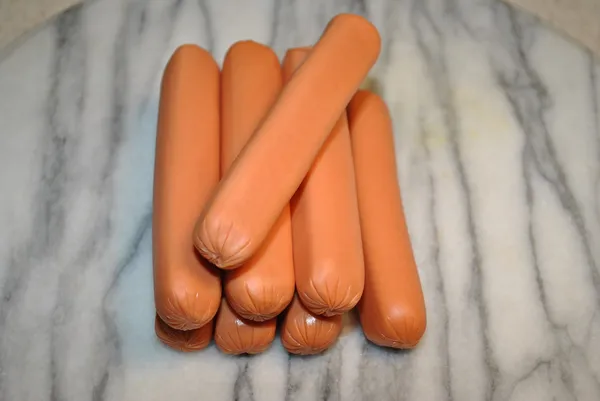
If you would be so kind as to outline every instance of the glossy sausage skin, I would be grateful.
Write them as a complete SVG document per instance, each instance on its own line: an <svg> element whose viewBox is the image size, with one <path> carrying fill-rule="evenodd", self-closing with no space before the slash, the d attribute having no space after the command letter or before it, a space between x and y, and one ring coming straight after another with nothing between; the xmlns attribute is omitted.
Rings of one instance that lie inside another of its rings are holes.
<svg viewBox="0 0 600 401"><path fill-rule="evenodd" d="M281 341L285 349L292 354L305 355L310 355L319 353L324 351L334 344L338 337L342 329L342 316L338 315L329 317L321 316L312 313L304 306L298 297L295 297L292 302L283 320L281 327Z"/></svg>
<svg viewBox="0 0 600 401"><path fill-rule="evenodd" d="M230 268L240 265L257 251L310 168L320 149L354 93L377 59L380 49L380 38L374 26L360 16L345 14L334 17L305 62L284 89L276 102L251 139L223 178L215 195L203 212L195 231L195 243L201 254L221 268ZM270 191L257 191L256 188L268 184Z"/></svg>
<svg viewBox="0 0 600 401"><path fill-rule="evenodd" d="M361 297L364 286L364 267L352 152L346 115L344 111L320 151L306 177L291 202L296 287L303 304L315 314L330 316L343 313L353 308ZM288 50L283 63L284 80L289 80L294 72L303 62L310 50L306 48Z"/></svg>
<svg viewBox="0 0 600 401"><path fill-rule="evenodd" d="M157 132L153 203L153 253L155 302L157 313L164 322L173 328L181 330L197 329L208 323L216 314L221 298L220 273L195 251L192 239L194 222L219 180L219 69L209 52L193 45L184 45L176 50L166 66L162 81Z"/></svg>
<svg viewBox="0 0 600 401"><path fill-rule="evenodd" d="M417 345L426 330L426 310L420 281L405 220L396 169L392 123L387 107L381 98L369 91L359 91L354 97L348 108L356 176L365 262L366 279L364 293L359 305L360 318L364 333L369 340L379 345L397 348L411 348Z"/></svg>
<svg viewBox="0 0 600 401"><path fill-rule="evenodd" d="M213 321L210 322L198 329L184 331L174 329L161 320L158 315L156 315L155 322L155 332L159 340L166 345L176 350L186 352L191 352L201 350L207 347L212 339L213 329Z"/></svg>
<svg viewBox="0 0 600 401"><path fill-rule="evenodd" d="M215 342L217 346L222 352L233 355L246 354L255 354L260 353L269 348L275 336L276 330L276 320L273 319L261 322L250 321L242 318L232 310L224 298L216 318L214 337Z"/></svg>
<svg viewBox="0 0 600 401"><path fill-rule="evenodd" d="M234 44L225 56L221 78L221 169L224 173L233 162L278 96L282 86L281 68L276 54L268 47L252 41L245 41ZM287 204L258 252L239 268L226 272L224 288L228 303L241 317L252 320L261 321L273 318L285 309L292 299L295 285L292 246L291 221L289 208ZM255 191L269 192L271 183L264 182L256 186Z"/></svg>

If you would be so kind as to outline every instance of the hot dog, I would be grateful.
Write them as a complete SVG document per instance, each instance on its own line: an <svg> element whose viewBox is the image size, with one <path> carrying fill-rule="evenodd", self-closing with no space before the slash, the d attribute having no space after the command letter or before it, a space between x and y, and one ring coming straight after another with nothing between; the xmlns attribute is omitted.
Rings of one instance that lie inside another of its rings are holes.
<svg viewBox="0 0 600 401"><path fill-rule="evenodd" d="M361 16L344 14L332 19L306 61L286 86L262 123L222 180L214 196L200 217L195 232L195 245L205 257L221 268L232 268L238 266L257 251L308 171L315 157L361 82L377 59L380 49L380 39L376 28ZM256 190L265 185L269 185L269 191Z"/></svg>
<svg viewBox="0 0 600 401"><path fill-rule="evenodd" d="M221 171L225 173L277 98L282 86L281 68L276 54L266 46L250 41L236 43L230 48L225 57L221 77L221 119L222 123L221 138ZM224 289L228 303L241 317L252 320L261 321L270 319L282 312L292 299L294 292L294 275L291 226L289 206L285 205L279 218L258 252L241 267L226 273ZM265 182L256 191L269 191L271 183Z"/></svg>
<svg viewBox="0 0 600 401"><path fill-rule="evenodd" d="M297 292L304 305L314 313L327 316L343 313L354 307L362 295L364 284L364 267L351 145L345 110L321 149L310 170L291 202L294 251L294 260ZM307 48L288 50L283 63L284 80L288 80L310 52Z"/></svg>
<svg viewBox="0 0 600 401"><path fill-rule="evenodd" d="M338 315L329 317L321 316L311 313L302 303L297 296L292 301L281 326L281 341L285 349L290 353L302 355L310 355L319 353L327 349L337 340L342 328L342 316Z"/></svg>
<svg viewBox="0 0 600 401"><path fill-rule="evenodd" d="M363 331L368 339L378 345L399 348L413 348L419 341L426 330L426 310L420 281L404 216L396 169L392 123L387 107L381 98L369 91L359 91L351 101L348 110L355 168L365 262L365 289L358 308Z"/></svg>
<svg viewBox="0 0 600 401"><path fill-rule="evenodd" d="M195 252L192 237L194 222L219 179L219 68L208 52L194 45L183 45L176 50L166 66L162 80L157 133L153 203L153 253L155 302L157 313L164 322L173 328L181 330L197 329L208 323L216 313L221 299L221 289L219 272Z"/></svg>
<svg viewBox="0 0 600 401"><path fill-rule="evenodd" d="M276 331L276 319L258 322L243 319L232 310L224 298L216 318L214 337L217 347L225 353L234 355L243 354L256 354L264 351L268 349L274 338Z"/></svg>
<svg viewBox="0 0 600 401"><path fill-rule="evenodd" d="M162 321L158 315L156 315L155 322L155 332L159 340L166 345L174 349L185 352L197 351L206 348L209 344L212 337L213 329L213 323L212 321L197 329L184 331L174 329Z"/></svg>

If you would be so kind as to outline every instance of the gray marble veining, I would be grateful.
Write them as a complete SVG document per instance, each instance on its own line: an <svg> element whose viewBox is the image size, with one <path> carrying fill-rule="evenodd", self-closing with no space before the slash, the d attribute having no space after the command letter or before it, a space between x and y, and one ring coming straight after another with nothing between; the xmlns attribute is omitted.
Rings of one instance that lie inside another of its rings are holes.
<svg viewBox="0 0 600 401"><path fill-rule="evenodd" d="M376 0L370 1L96 0L69 11L34 34L18 48L0 54L0 400L367 400L600 400L600 191L600 67L591 55L529 17L493 0ZM159 80L167 59L178 44L193 42L211 50L219 63L230 44L244 38L270 44L282 56L286 48L314 43L328 19L340 12L363 13L377 25L384 41L383 53L372 75L393 112L399 173L407 217L427 301L429 331L416 351L391 351L368 344L351 316L336 347L316 357L289 357L277 342L264 354L253 357L227 357L213 347L189 356L168 350L154 339L150 225L153 158Z"/></svg>

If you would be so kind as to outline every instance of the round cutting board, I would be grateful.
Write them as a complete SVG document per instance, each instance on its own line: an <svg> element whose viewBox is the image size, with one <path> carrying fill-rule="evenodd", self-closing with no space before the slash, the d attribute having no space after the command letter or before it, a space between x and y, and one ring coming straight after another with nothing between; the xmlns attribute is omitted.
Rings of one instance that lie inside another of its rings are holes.
<svg viewBox="0 0 600 401"><path fill-rule="evenodd" d="M600 223L598 199L600 140L600 68L590 54L529 17L496 1L282 1L278 2L98 0L65 12L0 57L0 400L232 400L237 399L290 400L461 400L600 399ZM155 338L151 246L152 180L159 83L166 60L177 46L188 41L209 49L220 63L229 45L240 39L253 39L273 46L280 56L289 47L313 44L329 19L338 12L363 13L379 27L385 47L369 82L384 96L393 115L399 176L406 214L427 303L428 330L420 346L408 352L383 349L366 342L352 314L338 343L322 356L288 357L277 340L266 353L252 357L227 357L213 347L194 354L180 354L161 345Z"/></svg>

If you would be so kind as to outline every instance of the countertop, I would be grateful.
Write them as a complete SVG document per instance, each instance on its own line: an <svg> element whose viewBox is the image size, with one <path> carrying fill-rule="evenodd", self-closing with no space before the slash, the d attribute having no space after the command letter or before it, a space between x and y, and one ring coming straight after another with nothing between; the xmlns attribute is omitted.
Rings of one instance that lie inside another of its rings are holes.
<svg viewBox="0 0 600 401"><path fill-rule="evenodd" d="M437 400L600 400L600 292L599 129L600 68L589 53L520 11L495 1L293 1L240 3L229 0L132 1L98 0L70 10L0 57L0 399L9 401L48 400ZM428 308L428 330L420 346L412 351L391 351L367 343L350 315L343 334L334 349L315 357L290 357L277 342L264 354L252 357L231 357L220 354L213 345L197 354L181 354L168 349L155 340L151 258L151 204L154 145L159 83L164 63L178 44L192 41L211 50L219 62L232 41L249 38L272 45L281 57L287 47L313 44L331 15L348 11L364 14L379 27L384 42L383 53L372 75L393 113L399 174L405 209Z"/></svg>
<svg viewBox="0 0 600 401"><path fill-rule="evenodd" d="M571 38L587 47L600 56L600 0L502 0L530 12L546 21L556 28L565 33ZM0 0L0 49L8 44L13 44L16 38L22 38L23 33L28 31L58 14L70 7L80 4L85 0Z"/></svg>

